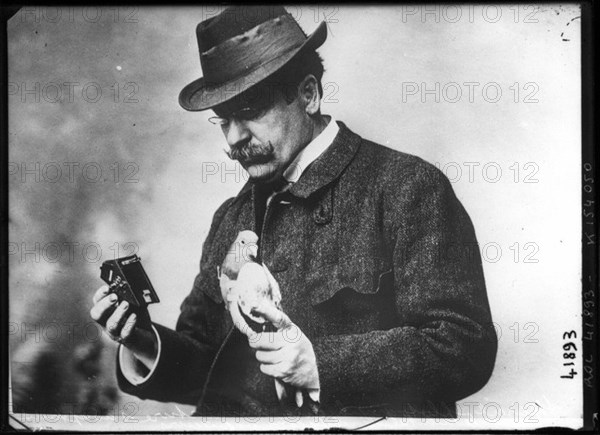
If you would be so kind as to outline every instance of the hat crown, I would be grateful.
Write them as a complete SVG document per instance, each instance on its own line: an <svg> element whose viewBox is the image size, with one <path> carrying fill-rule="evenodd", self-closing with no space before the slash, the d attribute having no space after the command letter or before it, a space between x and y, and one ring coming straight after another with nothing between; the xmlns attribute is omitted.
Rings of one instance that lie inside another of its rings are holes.
<svg viewBox="0 0 600 435"><path fill-rule="evenodd" d="M223 10L220 14L200 22L196 29L196 33L200 54L200 63L204 76L191 83L182 90L179 97L180 105L187 110L207 110L233 98L259 82L274 74L302 53L307 53L318 48L325 40L327 36L326 22L321 22L315 31L308 37L293 16L280 6L232 6Z"/></svg>
<svg viewBox="0 0 600 435"><path fill-rule="evenodd" d="M218 15L208 19L198 24L196 31L200 53L203 53L216 46L236 36L240 35L257 26L280 16L288 14L282 6L232 6L226 8Z"/></svg>

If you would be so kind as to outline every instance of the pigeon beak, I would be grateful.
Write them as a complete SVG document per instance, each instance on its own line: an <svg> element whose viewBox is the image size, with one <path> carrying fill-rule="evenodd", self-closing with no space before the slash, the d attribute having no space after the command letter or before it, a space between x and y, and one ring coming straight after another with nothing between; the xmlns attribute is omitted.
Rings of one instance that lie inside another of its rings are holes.
<svg viewBox="0 0 600 435"><path fill-rule="evenodd" d="M258 256L258 246L255 244L248 246L249 256L250 259L254 261L256 261L256 260Z"/></svg>

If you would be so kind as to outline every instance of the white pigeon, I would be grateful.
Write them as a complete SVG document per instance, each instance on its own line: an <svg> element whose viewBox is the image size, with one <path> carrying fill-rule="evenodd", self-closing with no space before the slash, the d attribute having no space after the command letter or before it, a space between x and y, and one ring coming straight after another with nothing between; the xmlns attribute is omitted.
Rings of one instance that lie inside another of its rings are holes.
<svg viewBox="0 0 600 435"><path fill-rule="evenodd" d="M226 304L227 309L231 311L233 301L237 302L245 315L255 322L262 323L266 322L263 318L254 314L252 310L264 302L272 303L277 309L281 310L281 295L278 283L264 264L259 264L256 260L258 252L258 236L252 231L246 230L240 232L231 246L221 266L218 270L218 275L222 297ZM236 286L237 281L243 282L244 286Z"/></svg>
<svg viewBox="0 0 600 435"><path fill-rule="evenodd" d="M247 335L249 326L254 332L272 332L276 330L273 325L261 316L254 313L254 309L266 302L271 304L278 309L282 311L280 287L265 264L260 264L256 261L258 250L258 236L252 231L246 230L240 232L231 246L221 266L218 270L218 274L222 296L226 307L230 313L235 326L243 333ZM278 398L282 400L286 395L285 387L279 380L275 379L275 385Z"/></svg>
<svg viewBox="0 0 600 435"><path fill-rule="evenodd" d="M227 308L229 308L227 303L228 295L231 290L232 283L237 280L240 271L247 263L255 262L258 255L258 236L252 231L246 230L238 233L237 237L231 245L222 263L221 268L217 267L217 272L220 284L221 292L223 299L226 303Z"/></svg>

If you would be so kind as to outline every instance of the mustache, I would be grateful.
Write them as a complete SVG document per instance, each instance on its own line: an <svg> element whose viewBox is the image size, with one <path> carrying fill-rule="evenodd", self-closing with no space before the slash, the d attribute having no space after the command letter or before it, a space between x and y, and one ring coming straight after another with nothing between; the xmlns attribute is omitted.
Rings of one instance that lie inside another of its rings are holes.
<svg viewBox="0 0 600 435"><path fill-rule="evenodd" d="M253 161L269 161L273 156L274 152L274 148L270 141L266 144L257 144L245 143L240 145L236 145L225 151L226 154L230 159L242 162Z"/></svg>

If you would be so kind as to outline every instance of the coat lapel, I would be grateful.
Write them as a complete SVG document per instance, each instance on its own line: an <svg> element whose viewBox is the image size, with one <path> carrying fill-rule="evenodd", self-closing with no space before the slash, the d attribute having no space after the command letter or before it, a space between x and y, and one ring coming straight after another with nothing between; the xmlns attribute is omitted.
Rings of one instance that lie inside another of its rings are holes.
<svg viewBox="0 0 600 435"><path fill-rule="evenodd" d="M294 195L301 198L307 198L313 193L338 178L346 167L354 157L360 145L361 140L359 136L351 132L342 122L338 122L340 129L331 146L307 168L298 181L290 188L289 192Z"/></svg>
<svg viewBox="0 0 600 435"><path fill-rule="evenodd" d="M337 121L340 129L333 142L321 156L308 166L298 181L289 189L289 193L301 198L307 198L313 193L338 178L343 171L354 157L360 146L361 138L357 135L349 130L344 123ZM252 204L257 194L256 189L256 185L248 181L242 188L236 198L236 202L250 191L252 191Z"/></svg>

